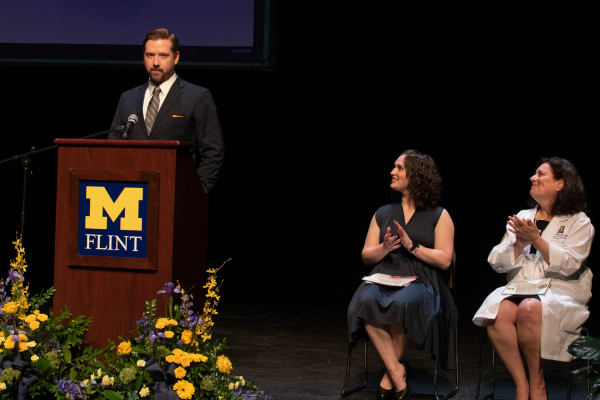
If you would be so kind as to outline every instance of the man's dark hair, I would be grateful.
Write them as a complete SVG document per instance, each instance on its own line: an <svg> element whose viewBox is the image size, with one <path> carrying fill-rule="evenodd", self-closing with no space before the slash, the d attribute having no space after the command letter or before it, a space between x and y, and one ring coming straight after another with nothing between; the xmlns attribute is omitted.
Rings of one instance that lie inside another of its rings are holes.
<svg viewBox="0 0 600 400"><path fill-rule="evenodd" d="M441 177L438 171L437 166L431 156L414 150L406 150L400 155L406 155L405 163L406 174L409 180L409 183L407 188L415 204L416 210L427 210L436 207L441 195ZM393 201L396 203L401 202L402 196L400 192L393 191Z"/></svg>
<svg viewBox="0 0 600 400"><path fill-rule="evenodd" d="M538 161L536 167L536 171L542 164L546 163L550 165L555 180L563 180L564 184L563 188L558 192L551 210L552 215L563 215L568 216L576 214L580 212L588 212L586 201L585 189L582 181L574 165L565 159L556 157L545 157ZM535 206L539 209L539 205L532 197L528 203L531 206Z"/></svg>
<svg viewBox="0 0 600 400"><path fill-rule="evenodd" d="M148 40L156 40L167 39L171 41L171 50L175 55L179 50L179 45L178 38L166 28L160 28L158 29L154 29L146 33L143 43L144 49L145 51L145 45Z"/></svg>

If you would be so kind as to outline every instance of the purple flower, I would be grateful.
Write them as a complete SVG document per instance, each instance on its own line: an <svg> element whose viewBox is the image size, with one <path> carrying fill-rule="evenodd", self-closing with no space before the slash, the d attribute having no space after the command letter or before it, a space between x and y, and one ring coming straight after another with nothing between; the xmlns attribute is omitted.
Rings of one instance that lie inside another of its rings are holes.
<svg viewBox="0 0 600 400"><path fill-rule="evenodd" d="M85 393L81 391L80 387L74 382L70 380L55 380L55 382L57 389L60 393L69 394L70 399L86 399L87 397Z"/></svg>
<svg viewBox="0 0 600 400"><path fill-rule="evenodd" d="M157 335L162 338L166 338L166 337L165 333L161 332Z"/></svg>
<svg viewBox="0 0 600 400"><path fill-rule="evenodd" d="M240 390L232 390L231 392L233 395L237 396L241 395L242 389L238 389Z"/></svg>
<svg viewBox="0 0 600 400"><path fill-rule="evenodd" d="M164 287L163 290L160 290L156 293L159 294L165 294L172 295L174 291L175 287L175 285L171 282L167 282Z"/></svg>
<svg viewBox="0 0 600 400"><path fill-rule="evenodd" d="M177 343L177 347L180 347L184 344L183 343L180 339Z"/></svg>
<svg viewBox="0 0 600 400"><path fill-rule="evenodd" d="M158 338L157 331L155 328L154 332L150 333L149 338L151 342L153 342Z"/></svg>
<svg viewBox="0 0 600 400"><path fill-rule="evenodd" d="M9 278L11 280L15 283L17 279L24 280L24 278L23 276L18 274L15 270L11 268L8 272Z"/></svg>

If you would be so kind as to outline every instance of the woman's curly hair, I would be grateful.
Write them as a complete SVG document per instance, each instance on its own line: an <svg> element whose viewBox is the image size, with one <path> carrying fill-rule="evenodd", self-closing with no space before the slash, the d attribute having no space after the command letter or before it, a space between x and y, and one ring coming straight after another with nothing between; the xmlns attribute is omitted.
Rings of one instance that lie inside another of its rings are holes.
<svg viewBox="0 0 600 400"><path fill-rule="evenodd" d="M536 166L536 171L542 164L546 163L550 165L555 180L563 180L564 184L563 188L558 192L551 210L552 215L563 215L568 216L576 214L580 212L588 212L586 201L585 189L582 181L575 167L568 160L556 157L546 157L539 160ZM527 204L534 206L539 209L539 205L532 197Z"/></svg>
<svg viewBox="0 0 600 400"><path fill-rule="evenodd" d="M415 204L416 210L427 210L436 207L441 195L441 177L438 171L437 166L431 156L414 150L406 150L400 155L406 155L405 162L405 168L409 183L407 188ZM396 191L392 191L392 198L395 204L401 202L402 194Z"/></svg>

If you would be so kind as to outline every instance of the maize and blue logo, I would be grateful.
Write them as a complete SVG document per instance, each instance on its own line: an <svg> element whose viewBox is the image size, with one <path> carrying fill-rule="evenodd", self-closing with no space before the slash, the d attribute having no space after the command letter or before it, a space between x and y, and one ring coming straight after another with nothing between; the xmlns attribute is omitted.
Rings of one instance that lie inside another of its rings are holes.
<svg viewBox="0 0 600 400"><path fill-rule="evenodd" d="M148 203L148 183L83 181L79 180L78 255L141 258L146 258Z"/></svg>

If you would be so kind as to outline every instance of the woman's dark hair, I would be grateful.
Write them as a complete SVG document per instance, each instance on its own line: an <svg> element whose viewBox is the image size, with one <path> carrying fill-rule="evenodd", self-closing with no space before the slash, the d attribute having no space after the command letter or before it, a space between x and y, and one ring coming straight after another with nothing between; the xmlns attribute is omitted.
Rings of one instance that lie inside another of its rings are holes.
<svg viewBox="0 0 600 400"><path fill-rule="evenodd" d="M538 161L536 167L536 171L542 164L546 163L550 165L555 180L563 180L564 184L563 188L558 192L551 210L552 215L562 215L569 216L581 212L588 212L586 201L585 189L582 181L575 167L568 160L556 157L545 157ZM532 197L527 204L539 208L539 205Z"/></svg>
<svg viewBox="0 0 600 400"><path fill-rule="evenodd" d="M406 174L409 180L408 190L415 204L416 210L427 210L437 206L441 193L441 177L438 171L437 166L431 156L414 150L407 150L400 154L406 156L404 164L405 164ZM402 194L396 191L392 191L392 198L394 203L401 203Z"/></svg>

